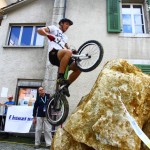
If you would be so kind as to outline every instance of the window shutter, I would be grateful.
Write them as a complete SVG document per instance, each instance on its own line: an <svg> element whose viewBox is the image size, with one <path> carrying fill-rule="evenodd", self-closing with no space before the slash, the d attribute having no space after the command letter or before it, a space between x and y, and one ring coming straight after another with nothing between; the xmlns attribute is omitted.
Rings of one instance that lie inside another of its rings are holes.
<svg viewBox="0 0 150 150"><path fill-rule="evenodd" d="M142 72L143 72L147 74L150 74L150 65L146 65L136 64L134 65L142 70Z"/></svg>
<svg viewBox="0 0 150 150"><path fill-rule="evenodd" d="M120 19L120 0L107 0L107 31L110 32L119 32L117 33L121 32Z"/></svg>
<svg viewBox="0 0 150 150"><path fill-rule="evenodd" d="M150 0L147 0L148 6L150 6ZM150 8L149 10L149 16L150 14Z"/></svg>
<svg viewBox="0 0 150 150"><path fill-rule="evenodd" d="M150 4L150 0L147 0L148 4L149 6Z"/></svg>

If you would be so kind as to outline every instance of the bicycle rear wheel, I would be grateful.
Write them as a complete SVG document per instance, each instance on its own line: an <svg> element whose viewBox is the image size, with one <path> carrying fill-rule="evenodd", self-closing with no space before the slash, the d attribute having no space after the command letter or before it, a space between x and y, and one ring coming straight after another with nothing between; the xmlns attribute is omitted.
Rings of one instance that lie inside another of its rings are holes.
<svg viewBox="0 0 150 150"><path fill-rule="evenodd" d="M46 115L48 122L53 125L57 126L62 124L66 119L68 115L69 111L69 105L67 100L65 96L61 94L58 98L59 98L59 102L60 108L58 109L55 108L54 105L56 99L53 97L51 98L47 104Z"/></svg>
<svg viewBox="0 0 150 150"><path fill-rule="evenodd" d="M88 72L93 70L99 65L102 60L104 51L103 52L103 48L102 46L99 42L94 40L89 40L91 41L88 41L83 44L79 47L78 52L80 54L84 54L88 57L85 59L80 58L76 60L76 64L80 70L84 72Z"/></svg>

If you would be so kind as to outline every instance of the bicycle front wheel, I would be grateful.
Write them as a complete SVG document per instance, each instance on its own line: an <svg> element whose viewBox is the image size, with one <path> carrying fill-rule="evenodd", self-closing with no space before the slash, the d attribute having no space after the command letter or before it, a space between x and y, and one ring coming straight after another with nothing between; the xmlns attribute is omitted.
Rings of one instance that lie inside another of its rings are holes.
<svg viewBox="0 0 150 150"><path fill-rule="evenodd" d="M59 108L55 108L54 103L55 103L55 99L56 98L52 97L47 104L46 115L48 122L52 125L53 125L57 126L62 124L66 119L68 115L69 111L69 105L67 100L65 96L64 95L60 95L59 98L58 103L59 101Z"/></svg>
<svg viewBox="0 0 150 150"><path fill-rule="evenodd" d="M93 70L99 65L102 60L104 51L103 52L103 48L102 46L99 42L94 40L89 40L91 41L88 41L81 45L78 50L78 53L82 55L83 54L87 56L87 58L82 59L82 57L76 60L76 64L80 70L84 72L88 72Z"/></svg>

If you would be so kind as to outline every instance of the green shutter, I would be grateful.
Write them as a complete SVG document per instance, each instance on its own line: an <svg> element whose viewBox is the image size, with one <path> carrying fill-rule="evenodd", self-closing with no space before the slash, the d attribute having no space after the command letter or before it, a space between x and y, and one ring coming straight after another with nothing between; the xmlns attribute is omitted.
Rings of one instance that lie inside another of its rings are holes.
<svg viewBox="0 0 150 150"><path fill-rule="evenodd" d="M110 32L121 32L120 19L120 0L107 0L107 31Z"/></svg>
<svg viewBox="0 0 150 150"><path fill-rule="evenodd" d="M150 4L150 0L147 0L148 4L149 6Z"/></svg>
<svg viewBox="0 0 150 150"><path fill-rule="evenodd" d="M146 65L136 64L134 65L142 70L142 72L143 72L147 74L150 74L150 65Z"/></svg>
<svg viewBox="0 0 150 150"><path fill-rule="evenodd" d="M148 6L150 6L150 0L147 0ZM149 13L150 15L150 11L149 9Z"/></svg>

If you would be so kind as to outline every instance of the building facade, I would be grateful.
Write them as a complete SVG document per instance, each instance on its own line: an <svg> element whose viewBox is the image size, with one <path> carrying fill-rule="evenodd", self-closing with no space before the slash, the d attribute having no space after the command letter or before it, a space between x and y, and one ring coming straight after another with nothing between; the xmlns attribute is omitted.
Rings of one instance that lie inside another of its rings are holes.
<svg viewBox="0 0 150 150"><path fill-rule="evenodd" d="M149 7L150 1L144 0L93 0L95 1L87 0L26 0L27 1L15 1L11 3L7 1L7 6L2 8L3 18L0 28L0 68L1 72L0 77L0 91L4 88L8 88L8 93L12 93L14 95L17 102L22 99L20 92L25 91L37 89L37 86L44 85L47 91L52 94L55 92L55 86L57 74L57 67L51 65L48 60L48 43L47 39L40 36L36 33L36 29L39 27L45 26L53 24L57 25L59 19L63 18L64 16L73 20L74 24L66 33L69 38L69 45L73 45L77 48L86 41L91 40L97 40L103 45L104 51L104 55L102 63L94 71L86 73L82 73L78 79L69 87L71 96L72 97L68 98L70 106L70 112L72 112L82 97L89 93L96 79L105 63L110 60L119 58L128 60L131 63L138 65L145 73L150 73L150 52L149 48L150 38L150 22ZM6 99L0 96L0 100L4 100Z"/></svg>

